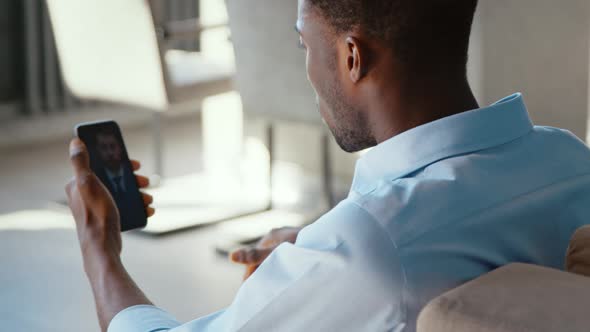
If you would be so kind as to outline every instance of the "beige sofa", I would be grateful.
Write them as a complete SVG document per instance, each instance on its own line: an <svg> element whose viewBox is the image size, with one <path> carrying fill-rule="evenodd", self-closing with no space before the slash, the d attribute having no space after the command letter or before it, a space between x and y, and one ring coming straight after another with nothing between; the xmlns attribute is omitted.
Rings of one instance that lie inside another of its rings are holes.
<svg viewBox="0 0 590 332"><path fill-rule="evenodd" d="M578 230L572 238L566 260L566 272L528 264L513 264L505 266L446 293L431 301L423 310L418 319L417 332L590 332L590 225Z"/></svg>

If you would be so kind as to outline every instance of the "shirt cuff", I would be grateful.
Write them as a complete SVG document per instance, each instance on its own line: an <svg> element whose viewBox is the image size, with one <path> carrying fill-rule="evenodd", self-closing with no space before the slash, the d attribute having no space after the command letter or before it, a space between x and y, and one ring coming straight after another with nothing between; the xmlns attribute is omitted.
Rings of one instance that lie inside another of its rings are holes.
<svg viewBox="0 0 590 332"><path fill-rule="evenodd" d="M181 325L173 316L163 310L151 305L137 305L125 309L120 312L114 317L110 323L107 332L154 332L167 331Z"/></svg>

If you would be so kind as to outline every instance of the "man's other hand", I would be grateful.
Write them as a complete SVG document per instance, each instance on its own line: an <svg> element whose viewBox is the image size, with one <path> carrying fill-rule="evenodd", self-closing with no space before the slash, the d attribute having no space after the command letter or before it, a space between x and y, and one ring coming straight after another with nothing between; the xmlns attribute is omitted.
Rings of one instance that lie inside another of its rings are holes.
<svg viewBox="0 0 590 332"><path fill-rule="evenodd" d="M265 236L254 246L250 248L244 248L236 250L230 254L230 259L236 263L246 265L246 270L244 280L248 279L271 253L276 248L281 244L286 242L291 243L295 243L299 232L302 230L298 227L283 227L285 228L275 229Z"/></svg>

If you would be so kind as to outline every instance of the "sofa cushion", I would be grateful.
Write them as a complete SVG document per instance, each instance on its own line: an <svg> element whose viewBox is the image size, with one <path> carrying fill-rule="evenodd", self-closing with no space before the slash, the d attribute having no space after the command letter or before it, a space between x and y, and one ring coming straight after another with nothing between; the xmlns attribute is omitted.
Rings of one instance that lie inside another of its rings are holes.
<svg viewBox="0 0 590 332"><path fill-rule="evenodd" d="M566 270L570 272L590 277L590 226L586 226L577 230L574 234L571 240L566 259Z"/></svg>
<svg viewBox="0 0 590 332"><path fill-rule="evenodd" d="M558 331L579 332L590 332L590 278L570 273L538 266L523 264L511 264L494 271L446 293L430 302L421 313L418 320L418 332L552 332Z"/></svg>

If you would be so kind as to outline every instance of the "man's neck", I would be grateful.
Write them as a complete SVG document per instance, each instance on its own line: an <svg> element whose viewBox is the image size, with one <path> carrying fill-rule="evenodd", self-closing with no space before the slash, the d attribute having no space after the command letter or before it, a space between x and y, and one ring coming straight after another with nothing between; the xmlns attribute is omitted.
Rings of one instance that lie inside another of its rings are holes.
<svg viewBox="0 0 590 332"><path fill-rule="evenodd" d="M383 98L374 102L371 108L371 117L372 131L377 142L381 143L395 136L413 128L456 114L480 108L467 81L462 79L456 83L446 82L439 84L427 84L409 89L399 90L400 94L382 94Z"/></svg>

